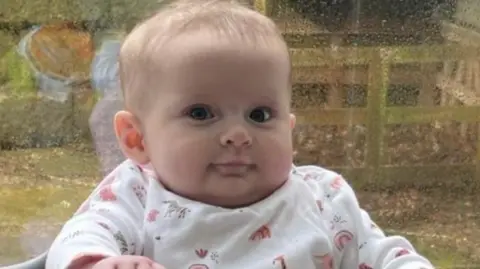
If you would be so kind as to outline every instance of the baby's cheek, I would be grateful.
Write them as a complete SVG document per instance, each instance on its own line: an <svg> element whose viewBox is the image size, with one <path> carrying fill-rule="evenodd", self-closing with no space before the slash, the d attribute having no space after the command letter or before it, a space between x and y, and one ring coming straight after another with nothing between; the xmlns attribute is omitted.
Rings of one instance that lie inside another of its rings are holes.
<svg viewBox="0 0 480 269"><path fill-rule="evenodd" d="M293 158L293 146L291 140L286 137L282 137L278 139L270 139L270 141L263 146L263 151L267 158L271 161L278 167L286 167L287 170L291 166Z"/></svg>
<svg viewBox="0 0 480 269"><path fill-rule="evenodd" d="M277 148L276 150L270 151L272 153L264 156L264 166L265 172L269 177L276 178L280 181L288 177L292 167L293 158L293 154L283 147L283 149Z"/></svg>
<svg viewBox="0 0 480 269"><path fill-rule="evenodd" d="M162 150L156 157L154 165L158 176L158 180L172 188L176 189L180 188L182 193L188 191L186 188L191 186L193 187L205 174L207 155L197 154L196 150L188 151L182 146L175 148L171 146L176 143L174 142L169 146L169 152Z"/></svg>

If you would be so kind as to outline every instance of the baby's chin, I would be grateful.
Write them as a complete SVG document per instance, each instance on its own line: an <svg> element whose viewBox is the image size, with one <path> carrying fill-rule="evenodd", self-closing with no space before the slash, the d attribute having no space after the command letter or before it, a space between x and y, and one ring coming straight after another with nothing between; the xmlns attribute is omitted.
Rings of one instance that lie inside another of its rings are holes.
<svg viewBox="0 0 480 269"><path fill-rule="evenodd" d="M245 179L233 178L223 178L220 180L213 180L207 191L208 194L202 195L204 197L199 197L202 203L228 208L238 208L250 206L268 197L284 184L284 182L265 184L258 184L258 179L249 178Z"/></svg>
<svg viewBox="0 0 480 269"><path fill-rule="evenodd" d="M251 195L253 196L239 197L213 197L205 199L205 201L200 201L205 204L230 209L234 209L248 207L259 202L268 197L268 195L265 197L258 197Z"/></svg>

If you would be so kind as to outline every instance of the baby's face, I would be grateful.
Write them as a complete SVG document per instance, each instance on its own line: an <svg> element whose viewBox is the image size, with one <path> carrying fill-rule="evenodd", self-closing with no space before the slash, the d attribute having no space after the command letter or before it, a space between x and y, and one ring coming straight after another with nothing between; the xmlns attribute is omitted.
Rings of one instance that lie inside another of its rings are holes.
<svg viewBox="0 0 480 269"><path fill-rule="evenodd" d="M222 41L204 32L179 36L172 41L157 55L159 64L151 69L158 71L158 80L148 86L158 91L158 100L143 121L144 125L144 142L148 156L162 183L170 190L187 198L210 204L226 207L238 207L251 204L264 198L281 186L288 177L292 162L292 147L291 130L293 126L293 117L290 113L290 105L289 62L285 48L280 45L257 46L229 41Z"/></svg>

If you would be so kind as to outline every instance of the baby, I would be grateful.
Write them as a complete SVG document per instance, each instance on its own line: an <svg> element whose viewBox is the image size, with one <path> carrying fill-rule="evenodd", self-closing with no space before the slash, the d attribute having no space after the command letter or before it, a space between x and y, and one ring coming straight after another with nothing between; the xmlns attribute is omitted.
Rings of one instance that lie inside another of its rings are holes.
<svg viewBox="0 0 480 269"><path fill-rule="evenodd" d="M356 269L433 269L430 262L418 254L407 240L399 236L386 237L360 207L352 189L339 174L316 166L293 167L292 130L296 121L290 110L291 92L291 64L286 44L272 20L233 1L209 0L181 0L167 6L134 29L125 39L120 52L120 73L125 109L116 114L114 121L116 135L127 160L110 173L63 228L50 249L47 262L47 269L82 268L134 269L164 268L171 269L211 269L215 268L288 269L333 268Z"/></svg>

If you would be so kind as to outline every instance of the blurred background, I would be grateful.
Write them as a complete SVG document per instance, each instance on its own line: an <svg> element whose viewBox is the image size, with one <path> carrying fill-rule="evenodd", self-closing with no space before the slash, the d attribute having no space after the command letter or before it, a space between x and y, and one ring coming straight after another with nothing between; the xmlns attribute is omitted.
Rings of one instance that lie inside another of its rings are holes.
<svg viewBox="0 0 480 269"><path fill-rule="evenodd" d="M292 52L294 89L293 107L299 121L294 136L297 164L318 164L342 173L356 189L361 204L387 232L406 236L440 268L480 268L480 196L476 194L480 188L479 120L480 116L480 0L250 0L251 6L273 18L283 32ZM162 5L162 1L150 0L1 0L0 14L0 266L22 261L46 250L60 227L103 176L123 160L113 136L112 117L121 106L118 83L116 58L122 39L134 25Z"/></svg>

